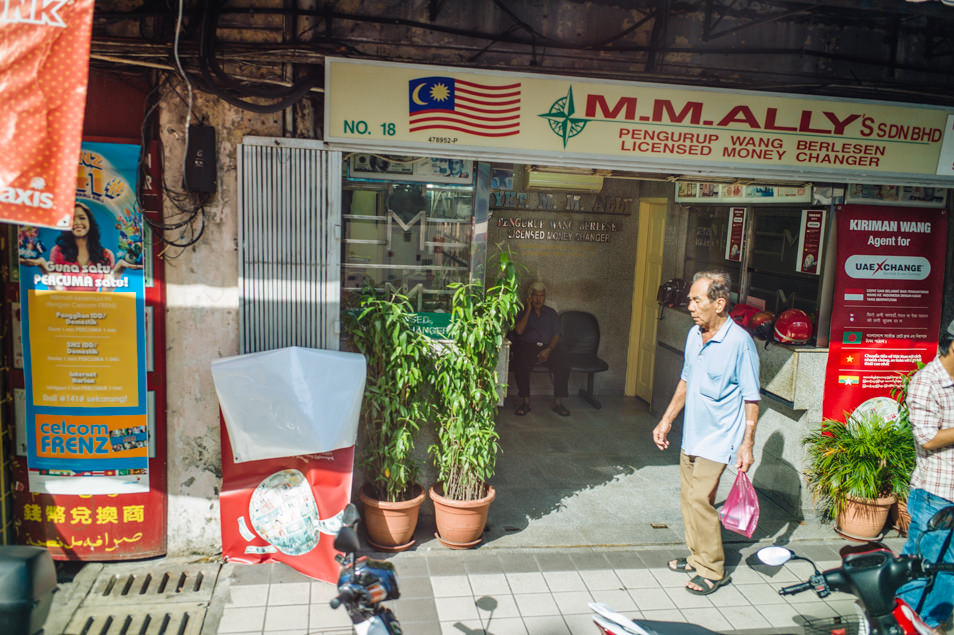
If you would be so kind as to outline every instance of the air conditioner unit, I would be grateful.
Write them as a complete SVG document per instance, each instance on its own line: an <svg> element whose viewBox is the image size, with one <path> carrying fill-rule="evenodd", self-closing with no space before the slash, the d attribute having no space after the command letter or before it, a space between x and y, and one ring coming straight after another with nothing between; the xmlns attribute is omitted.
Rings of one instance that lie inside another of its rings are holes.
<svg viewBox="0 0 954 635"><path fill-rule="evenodd" d="M551 171L546 171L531 169L528 174L528 189L535 190L556 190L577 191L598 192L602 189L604 176L597 173L575 173Z"/></svg>

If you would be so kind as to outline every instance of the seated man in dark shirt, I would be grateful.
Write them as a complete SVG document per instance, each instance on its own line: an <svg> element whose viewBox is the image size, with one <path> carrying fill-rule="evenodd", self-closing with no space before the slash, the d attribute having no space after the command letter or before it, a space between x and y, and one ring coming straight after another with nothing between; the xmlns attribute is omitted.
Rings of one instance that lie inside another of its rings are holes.
<svg viewBox="0 0 954 635"><path fill-rule="evenodd" d="M569 371L566 357L558 346L561 334L559 317L556 311L545 305L546 295L546 286L538 281L530 285L530 293L524 310L520 315L512 332L511 358L521 404L514 413L520 417L530 412L530 372L535 364L544 364L553 372L554 390L554 402L553 411L562 416L569 416L569 411L561 402L567 396Z"/></svg>

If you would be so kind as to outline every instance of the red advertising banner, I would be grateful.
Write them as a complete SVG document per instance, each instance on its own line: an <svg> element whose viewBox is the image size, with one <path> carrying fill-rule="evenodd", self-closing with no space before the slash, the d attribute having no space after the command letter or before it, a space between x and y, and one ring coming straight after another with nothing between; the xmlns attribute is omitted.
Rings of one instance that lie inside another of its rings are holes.
<svg viewBox="0 0 954 635"><path fill-rule="evenodd" d="M818 275L822 246L824 239L826 210L803 210L799 238L798 259L796 263L796 270L802 273Z"/></svg>
<svg viewBox="0 0 954 635"><path fill-rule="evenodd" d="M725 260L740 262L742 255L742 249L744 234L746 212L746 208L742 207L732 207L729 212L729 226L726 241L725 256Z"/></svg>
<svg viewBox="0 0 954 635"><path fill-rule="evenodd" d="M230 561L251 564L270 562L282 562L310 577L336 583L339 568L334 558L333 540L340 526L341 513L350 500L354 452L354 446L326 453L235 463L224 422L221 426L223 484L220 497L222 555Z"/></svg>
<svg viewBox="0 0 954 635"><path fill-rule="evenodd" d="M7 150L0 156L0 221L59 228L71 227L86 96L92 19L94 0L73 0L69 2L30 2L4 3L0 18L0 132L0 145Z"/></svg>
<svg viewBox="0 0 954 635"><path fill-rule="evenodd" d="M936 356L941 315L948 218L945 210L846 205L836 208L838 249L830 343L823 404L823 417L841 420L858 409L875 410L890 420L897 415L896 404L889 394L902 374L914 369L919 361L928 362Z"/></svg>

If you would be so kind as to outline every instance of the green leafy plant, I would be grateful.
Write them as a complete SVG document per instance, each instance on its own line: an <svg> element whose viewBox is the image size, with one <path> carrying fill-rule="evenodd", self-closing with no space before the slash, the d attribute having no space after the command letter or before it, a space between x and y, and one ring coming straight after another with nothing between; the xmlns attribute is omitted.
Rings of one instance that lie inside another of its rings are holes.
<svg viewBox="0 0 954 635"><path fill-rule="evenodd" d="M426 337L412 329L414 315L408 296L392 289L382 297L371 287L366 287L361 294L358 308L346 314L348 327L355 350L366 357L367 374L361 412L362 434L362 464L373 496L382 501L395 502L413 497L420 466L413 456L416 435L429 410L426 391L430 360L430 346Z"/></svg>
<svg viewBox="0 0 954 635"><path fill-rule="evenodd" d="M804 474L825 519L832 520L838 515L848 497L871 499L906 492L916 456L910 422L905 418L899 417L893 421L887 420L879 413L871 411L862 414L857 412L843 421L825 420L802 441L807 448L809 466Z"/></svg>
<svg viewBox="0 0 954 635"><path fill-rule="evenodd" d="M493 476L499 447L495 421L498 400L496 370L504 334L516 316L519 306L515 268L508 253L500 254L498 282L486 289L478 283L453 283L452 314L447 336L450 341L434 360L435 414L438 440L428 450L437 470L437 480L445 497L457 500L478 500L487 494L487 481Z"/></svg>

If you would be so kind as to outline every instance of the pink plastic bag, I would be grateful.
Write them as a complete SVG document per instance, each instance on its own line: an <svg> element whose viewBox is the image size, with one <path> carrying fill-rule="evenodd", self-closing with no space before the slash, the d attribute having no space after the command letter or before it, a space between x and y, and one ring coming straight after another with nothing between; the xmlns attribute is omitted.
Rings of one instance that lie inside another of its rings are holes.
<svg viewBox="0 0 954 635"><path fill-rule="evenodd" d="M723 526L727 529L751 538L756 528L759 517L759 506L756 492L745 472L738 472L735 482L725 502L720 511L720 515Z"/></svg>

